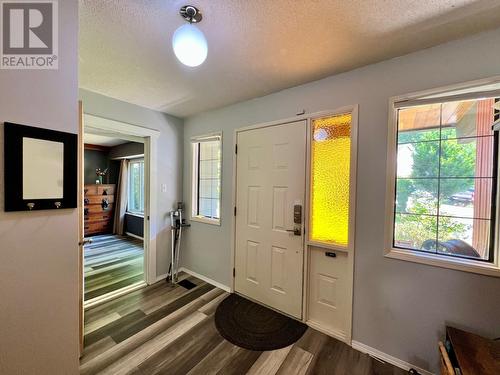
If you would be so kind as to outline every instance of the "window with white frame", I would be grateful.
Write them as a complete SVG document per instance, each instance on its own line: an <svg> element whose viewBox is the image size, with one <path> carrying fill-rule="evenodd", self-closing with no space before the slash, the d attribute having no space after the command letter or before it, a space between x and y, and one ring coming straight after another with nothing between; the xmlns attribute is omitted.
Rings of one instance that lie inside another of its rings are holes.
<svg viewBox="0 0 500 375"><path fill-rule="evenodd" d="M144 159L133 159L129 161L128 178L128 198L127 211L134 214L143 215L144 213Z"/></svg>
<svg viewBox="0 0 500 375"><path fill-rule="evenodd" d="M464 95L442 94L414 100L406 100L395 103L389 150L388 199L388 221L389 253L395 250L406 254L430 256L445 262L454 261L482 263L487 265L498 261L496 254L496 232L497 212L496 208L498 153L498 134L492 130L492 126L499 116L499 106L498 93L487 95L468 92Z"/></svg>
<svg viewBox="0 0 500 375"><path fill-rule="evenodd" d="M221 134L192 138L192 168L193 172L192 181L192 219L215 224L220 223L221 176L221 147L222 143Z"/></svg>

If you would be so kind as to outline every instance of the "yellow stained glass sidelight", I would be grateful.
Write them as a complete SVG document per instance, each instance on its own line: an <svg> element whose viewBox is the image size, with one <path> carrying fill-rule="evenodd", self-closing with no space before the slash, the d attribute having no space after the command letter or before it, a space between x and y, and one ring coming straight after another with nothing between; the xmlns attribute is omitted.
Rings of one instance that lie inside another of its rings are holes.
<svg viewBox="0 0 500 375"><path fill-rule="evenodd" d="M347 113L312 120L312 128L313 134L311 152L311 221L310 240L343 246L348 246L349 216L350 174L351 140L351 131L352 113Z"/></svg>

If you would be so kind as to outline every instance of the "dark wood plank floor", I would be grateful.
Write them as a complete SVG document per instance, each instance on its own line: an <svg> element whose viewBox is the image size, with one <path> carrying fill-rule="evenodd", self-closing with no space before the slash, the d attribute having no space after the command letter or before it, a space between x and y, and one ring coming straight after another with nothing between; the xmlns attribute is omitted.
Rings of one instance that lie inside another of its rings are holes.
<svg viewBox="0 0 500 375"><path fill-rule="evenodd" d="M84 297L85 301L95 298L142 281L144 277L143 266L143 260L144 254L142 241L128 236L106 235L92 236L92 244L86 245L84 249L85 283L85 292Z"/></svg>
<svg viewBox="0 0 500 375"><path fill-rule="evenodd" d="M189 290L179 286L172 286L162 282L136 291L91 309L85 314L85 349L80 368L82 374L173 374L249 374L253 375L272 374L296 375L304 374L361 375L401 375L407 373L391 365L382 363L353 349L348 345L309 328L301 339L293 345L279 350L263 352L252 351L240 348L226 341L217 331L214 324L214 313L217 306L229 294L196 278L181 273L180 279L186 278L197 285Z"/></svg>

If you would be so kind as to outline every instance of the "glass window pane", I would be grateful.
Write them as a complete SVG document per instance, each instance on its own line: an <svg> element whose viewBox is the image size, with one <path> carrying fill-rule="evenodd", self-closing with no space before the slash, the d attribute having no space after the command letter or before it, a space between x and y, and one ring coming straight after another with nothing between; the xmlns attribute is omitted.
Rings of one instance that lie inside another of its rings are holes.
<svg viewBox="0 0 500 375"><path fill-rule="evenodd" d="M458 138L484 136L492 136L493 134L491 127L494 113L493 110L494 99L484 99L482 100L472 100L443 103L442 108L442 138Z"/></svg>
<svg viewBox="0 0 500 375"><path fill-rule="evenodd" d="M201 179L200 178L199 191L199 197L202 198L211 198L211 180Z"/></svg>
<svg viewBox="0 0 500 375"><path fill-rule="evenodd" d="M438 179L398 179L396 189L396 212L401 213L409 213L433 215L437 215L438 191Z"/></svg>
<svg viewBox="0 0 500 375"><path fill-rule="evenodd" d="M424 142L398 145L397 164L397 177L438 177L439 173L439 141L431 141L427 142Z"/></svg>
<svg viewBox="0 0 500 375"><path fill-rule="evenodd" d="M495 140L491 127L494 121L494 109L495 99L480 99L441 103L398 109L398 132L397 175L395 197L396 212L394 232L394 242L396 246L419 250L436 251L442 254L453 256L468 256L485 259L489 257L493 196L495 189Z"/></svg>
<svg viewBox="0 0 500 375"><path fill-rule="evenodd" d="M134 160L129 163L129 175L128 198L128 203L127 210L131 212L138 213L144 213L144 160Z"/></svg>
<svg viewBox="0 0 500 375"><path fill-rule="evenodd" d="M437 226L437 217L435 216L418 215L410 214L395 214L394 241L394 245L397 247L427 251L432 252L436 252Z"/></svg>
<svg viewBox="0 0 500 375"><path fill-rule="evenodd" d="M199 177L203 179L206 178L211 178L212 176L212 160L200 160L199 169Z"/></svg>
<svg viewBox="0 0 500 375"><path fill-rule="evenodd" d="M212 199L211 212L213 218L220 218L220 203L218 199Z"/></svg>
<svg viewBox="0 0 500 375"><path fill-rule="evenodd" d="M490 232L490 220L470 219L457 218L439 217L438 241L439 240L438 252L443 254L457 256L487 259L489 246Z"/></svg>
<svg viewBox="0 0 500 375"><path fill-rule="evenodd" d="M438 177L439 173L439 141L433 141L431 142L426 142L398 145L397 166L397 177Z"/></svg>
<svg viewBox="0 0 500 375"><path fill-rule="evenodd" d="M400 109L398 112L398 143L427 141L434 140L439 140L440 136L440 114L441 104L431 104L430 105L426 105Z"/></svg>
<svg viewBox="0 0 500 375"><path fill-rule="evenodd" d="M200 147L194 147L194 156L198 155L198 159L192 161L198 163L198 172L197 181L192 181L197 184L197 203L196 201L197 211L192 214L210 218L218 218L220 204L219 199L220 189L221 143L218 139L213 141L205 141L197 143Z"/></svg>
<svg viewBox="0 0 500 375"><path fill-rule="evenodd" d="M440 171L441 177L492 177L494 160L493 155L494 145L494 141L493 137L482 137L480 138L470 138L443 140L441 143L441 158L440 163L441 169Z"/></svg>
<svg viewBox="0 0 500 375"><path fill-rule="evenodd" d="M220 180L218 179L214 180L212 180L211 185L211 198L216 198L217 200L220 196Z"/></svg>
<svg viewBox="0 0 500 375"><path fill-rule="evenodd" d="M210 217L211 217L211 200L209 199L204 198L200 198L199 203L199 214L203 216Z"/></svg>
<svg viewBox="0 0 500 375"><path fill-rule="evenodd" d="M331 243L343 246L348 245L349 219L350 169L351 147L351 125L352 117L350 113L315 119L312 123L313 136L311 153L312 159L311 174L312 195L311 204L311 222L310 239L314 241Z"/></svg>
<svg viewBox="0 0 500 375"><path fill-rule="evenodd" d="M491 219L491 205L493 182L493 178L471 178L467 179L453 178L451 179L441 179L440 184L440 207L439 214L449 216L471 218Z"/></svg>

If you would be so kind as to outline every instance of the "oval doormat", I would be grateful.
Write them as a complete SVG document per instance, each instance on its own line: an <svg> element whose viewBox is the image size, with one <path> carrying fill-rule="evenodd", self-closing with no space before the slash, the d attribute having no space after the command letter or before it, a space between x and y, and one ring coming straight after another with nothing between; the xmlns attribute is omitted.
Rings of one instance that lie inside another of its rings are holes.
<svg viewBox="0 0 500 375"><path fill-rule="evenodd" d="M220 334L231 343L246 349L257 351L264 351L280 349L295 343L304 333L307 329L307 325L260 305L246 299L236 294L231 294L219 304L215 313L215 324Z"/></svg>

